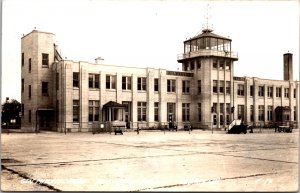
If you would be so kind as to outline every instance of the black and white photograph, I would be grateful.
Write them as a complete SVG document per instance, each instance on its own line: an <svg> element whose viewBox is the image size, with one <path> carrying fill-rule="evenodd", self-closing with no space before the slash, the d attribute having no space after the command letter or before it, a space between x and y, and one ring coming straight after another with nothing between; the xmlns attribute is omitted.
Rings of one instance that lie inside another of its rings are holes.
<svg viewBox="0 0 300 193"><path fill-rule="evenodd" d="M299 111L299 1L193 0L2 0L1 67L1 191L95 191L228 192L298 192Z"/></svg>

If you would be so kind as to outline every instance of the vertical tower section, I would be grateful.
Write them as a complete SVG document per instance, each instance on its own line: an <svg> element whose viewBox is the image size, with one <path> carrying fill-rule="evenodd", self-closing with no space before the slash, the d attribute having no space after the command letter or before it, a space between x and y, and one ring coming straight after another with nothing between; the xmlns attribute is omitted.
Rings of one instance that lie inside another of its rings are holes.
<svg viewBox="0 0 300 193"><path fill-rule="evenodd" d="M293 54L289 53L285 53L283 56L283 66L284 70L283 68L284 74L284 80L293 80L293 62L292 60Z"/></svg>
<svg viewBox="0 0 300 193"><path fill-rule="evenodd" d="M195 73L194 87L196 87L194 94L193 92L192 103L196 106L200 107L198 114L202 113L194 121L201 127L225 128L225 126L229 124L232 119L231 112L231 108L233 105L233 62L238 60L238 56L237 53L231 50L231 39L212 33L213 30L209 29L204 29L201 34L196 35L196 36L184 41L184 52L178 55L177 61L182 64L182 70Z"/></svg>
<svg viewBox="0 0 300 193"><path fill-rule="evenodd" d="M21 96L21 101L23 109L22 124L22 129L30 131L39 131L40 129L49 130L53 127L54 113L53 99L54 93L53 84L53 74L52 67L54 60L54 53L55 49L54 44L54 34L50 33L34 30L21 38L21 89L22 87Z"/></svg>

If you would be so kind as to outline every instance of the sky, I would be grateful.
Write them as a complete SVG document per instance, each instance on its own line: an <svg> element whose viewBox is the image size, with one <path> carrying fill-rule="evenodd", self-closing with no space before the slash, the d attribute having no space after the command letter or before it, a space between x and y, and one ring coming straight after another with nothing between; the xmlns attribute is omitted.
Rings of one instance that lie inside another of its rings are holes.
<svg viewBox="0 0 300 193"><path fill-rule="evenodd" d="M183 41L200 33L207 21L213 28L213 33L232 39L232 51L238 52L239 60L234 63L234 76L244 76L283 80L283 54L289 52L293 54L294 79L299 80L299 2L295 0L289 1L233 1L225 0L215 1L193 0L115 0L2 0L2 47L1 102L7 97L21 101L21 37L36 29L42 31L55 33L55 40L63 57L76 61L94 62L95 58L100 57L104 58L104 63L122 66L145 67L161 68L171 70L181 70L181 64L177 62L177 55L183 53ZM208 14L210 19L205 19Z"/></svg>

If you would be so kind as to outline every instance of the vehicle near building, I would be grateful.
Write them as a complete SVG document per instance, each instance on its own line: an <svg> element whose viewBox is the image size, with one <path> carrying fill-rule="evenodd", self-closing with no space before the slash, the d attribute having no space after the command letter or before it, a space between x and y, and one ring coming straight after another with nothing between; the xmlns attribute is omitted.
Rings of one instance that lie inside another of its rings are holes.
<svg viewBox="0 0 300 193"><path fill-rule="evenodd" d="M287 106L279 106L277 107L276 107L275 111L276 117L275 115L276 120L274 124L275 132L282 132L291 133L293 129L293 123L294 122L290 121L290 113L291 109Z"/></svg>

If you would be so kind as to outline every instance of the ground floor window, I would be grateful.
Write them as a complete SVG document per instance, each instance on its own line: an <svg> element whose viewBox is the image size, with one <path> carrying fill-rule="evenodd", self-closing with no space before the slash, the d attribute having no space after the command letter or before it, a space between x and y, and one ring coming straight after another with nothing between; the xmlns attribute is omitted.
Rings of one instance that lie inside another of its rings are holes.
<svg viewBox="0 0 300 193"><path fill-rule="evenodd" d="M190 121L190 104L188 103L183 103L182 106L182 120L183 122L187 122Z"/></svg>
<svg viewBox="0 0 300 193"><path fill-rule="evenodd" d="M100 112L99 101L97 100L89 100L89 122L98 121L99 121L99 110Z"/></svg>
<svg viewBox="0 0 300 193"><path fill-rule="evenodd" d="M154 121L159 121L159 104L160 103L156 102L154 104Z"/></svg>
<svg viewBox="0 0 300 193"><path fill-rule="evenodd" d="M264 121L264 106L263 105L259 105L258 108L258 120L260 121Z"/></svg>
<svg viewBox="0 0 300 193"><path fill-rule="evenodd" d="M176 121L176 112L175 114L176 104L174 103L167 103L167 113L168 111L167 116L168 116L167 119L169 122L172 121Z"/></svg>
<svg viewBox="0 0 300 193"><path fill-rule="evenodd" d="M79 122L79 100L73 100L73 122Z"/></svg>
<svg viewBox="0 0 300 193"><path fill-rule="evenodd" d="M146 114L147 110L147 103L145 102L137 102L137 107L138 115L137 120L140 121L146 121L147 113Z"/></svg>
<svg viewBox="0 0 300 193"><path fill-rule="evenodd" d="M273 106L268 106L267 116L267 120L269 121L272 121L273 119Z"/></svg>

